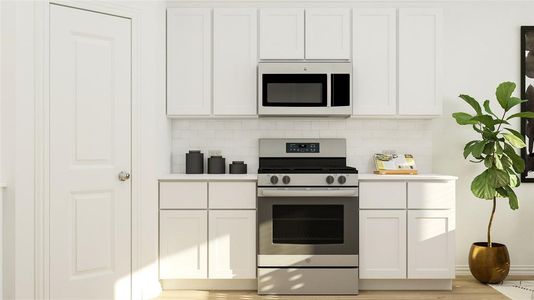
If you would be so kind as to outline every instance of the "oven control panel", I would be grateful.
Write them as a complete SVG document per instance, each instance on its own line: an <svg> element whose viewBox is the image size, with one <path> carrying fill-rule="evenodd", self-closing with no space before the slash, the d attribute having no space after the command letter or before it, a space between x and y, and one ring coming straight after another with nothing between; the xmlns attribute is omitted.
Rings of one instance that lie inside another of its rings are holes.
<svg viewBox="0 0 534 300"><path fill-rule="evenodd" d="M286 143L286 153L319 153L320 151L320 144L318 143Z"/></svg>

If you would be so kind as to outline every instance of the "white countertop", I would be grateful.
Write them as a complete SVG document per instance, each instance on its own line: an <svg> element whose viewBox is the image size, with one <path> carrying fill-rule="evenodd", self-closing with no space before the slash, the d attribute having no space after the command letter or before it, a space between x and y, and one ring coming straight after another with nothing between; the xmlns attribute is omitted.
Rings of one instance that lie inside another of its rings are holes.
<svg viewBox="0 0 534 300"><path fill-rule="evenodd" d="M167 181L171 181L175 180L180 181L198 181L207 180L211 181L222 180L251 181L257 181L257 174L165 174L167 175L160 176L158 180Z"/></svg>
<svg viewBox="0 0 534 300"><path fill-rule="evenodd" d="M458 177L448 175L430 174L406 175L388 175L366 174L358 174L358 180L362 181L387 180L457 180Z"/></svg>
<svg viewBox="0 0 534 300"><path fill-rule="evenodd" d="M251 181L257 180L257 174L167 174L159 177L159 180L166 181L198 181L207 180L211 181L222 180ZM358 180L364 181L389 180L393 181L396 180L457 180L458 177L446 175L430 174L408 175L388 175L366 174L358 174ZM1 183L0 187L2 187Z"/></svg>

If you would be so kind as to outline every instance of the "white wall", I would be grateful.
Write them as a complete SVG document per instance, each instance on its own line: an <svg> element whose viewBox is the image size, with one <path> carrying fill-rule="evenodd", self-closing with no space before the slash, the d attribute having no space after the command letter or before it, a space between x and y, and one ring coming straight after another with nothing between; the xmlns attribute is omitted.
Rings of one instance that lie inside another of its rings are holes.
<svg viewBox="0 0 534 300"><path fill-rule="evenodd" d="M464 143L477 137L469 127L461 127L455 123L450 114L457 111L468 111L468 106L456 97L462 92L480 99L494 99L495 88L501 81L515 81L519 87L520 73L520 25L534 25L534 1L502 3L474 3L466 4L458 3L446 5L444 13L445 47L443 52L445 61L444 96L444 115L433 122L433 170L438 173L450 174L459 176L457 192L457 236L456 260L460 270L467 270L467 256L471 243L475 241L485 241L485 234L491 208L491 202L475 198L470 191L470 184L473 178L481 172L482 168L463 159L462 152ZM509 209L507 201L499 201L493 228L494 241L505 243L509 248L511 257L512 273L527 273L534 274L534 183L525 183L518 190L520 209L514 212ZM517 130L520 124L514 124Z"/></svg>
<svg viewBox="0 0 534 300"><path fill-rule="evenodd" d="M185 173L185 153L189 150L202 150L206 159L210 150L221 150L228 163L234 160L244 160L248 165L248 173L257 173L258 165L258 138L322 138L341 137L347 139L347 160L348 164L357 168L360 172L367 173L373 171L372 155L387 150L395 150L399 153L410 153L414 155L419 169L423 172L430 172L432 163L432 153L431 120L372 120L350 119L312 119L298 120L294 118L286 119L266 119L226 120L173 120L172 169L174 173Z"/></svg>

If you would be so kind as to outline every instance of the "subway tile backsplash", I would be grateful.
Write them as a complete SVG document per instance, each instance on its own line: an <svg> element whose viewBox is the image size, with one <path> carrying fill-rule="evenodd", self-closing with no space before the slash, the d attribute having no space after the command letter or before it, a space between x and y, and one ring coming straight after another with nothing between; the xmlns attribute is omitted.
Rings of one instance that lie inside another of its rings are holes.
<svg viewBox="0 0 534 300"><path fill-rule="evenodd" d="M386 150L395 150L399 153L410 153L414 155L420 172L425 173L431 172L432 156L431 120L405 120L389 119L385 120L369 119L326 119L314 120L254 119L204 120L173 120L172 151L171 163L173 173L185 173L185 153L190 150L201 150L207 159L210 150L219 150L226 159L227 164L234 160L241 160L248 164L248 173L256 173L258 166L258 138L325 138L338 137L347 139L347 159L348 165L356 167L361 173L368 173L374 170L372 159L372 154Z"/></svg>

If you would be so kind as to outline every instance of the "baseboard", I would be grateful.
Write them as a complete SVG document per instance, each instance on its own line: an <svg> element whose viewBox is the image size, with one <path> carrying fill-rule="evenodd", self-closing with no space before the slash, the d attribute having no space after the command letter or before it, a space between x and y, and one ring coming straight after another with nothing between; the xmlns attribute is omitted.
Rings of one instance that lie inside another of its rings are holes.
<svg viewBox="0 0 534 300"><path fill-rule="evenodd" d="M452 279L359 279L359 289L362 290L444 290L448 291L452 290Z"/></svg>
<svg viewBox="0 0 534 300"><path fill-rule="evenodd" d="M161 285L163 290L232 290L257 290L257 279L176 279L174 280L160 280Z"/></svg>
<svg viewBox="0 0 534 300"><path fill-rule="evenodd" d="M509 275L528 276L534 276L534 265L511 265ZM467 265L456 265L456 275L470 275L469 266Z"/></svg>

